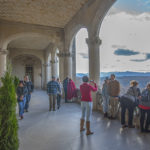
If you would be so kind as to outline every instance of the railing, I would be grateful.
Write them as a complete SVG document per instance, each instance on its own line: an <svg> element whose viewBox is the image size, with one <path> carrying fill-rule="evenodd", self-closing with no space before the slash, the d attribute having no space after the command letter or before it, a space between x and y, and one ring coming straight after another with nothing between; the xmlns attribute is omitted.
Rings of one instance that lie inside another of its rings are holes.
<svg viewBox="0 0 150 150"><path fill-rule="evenodd" d="M100 89L96 94L97 111L98 110L101 112L103 112L103 105L102 107L103 103L103 99L102 94ZM140 122L139 119L140 121L139 116L140 116L139 109L137 106L134 110L134 120L133 121L135 126L138 128L140 127ZM118 104L117 114L116 112L116 119L117 117L120 121L121 119L121 110L120 101ZM128 111L126 114L126 122L128 119Z"/></svg>

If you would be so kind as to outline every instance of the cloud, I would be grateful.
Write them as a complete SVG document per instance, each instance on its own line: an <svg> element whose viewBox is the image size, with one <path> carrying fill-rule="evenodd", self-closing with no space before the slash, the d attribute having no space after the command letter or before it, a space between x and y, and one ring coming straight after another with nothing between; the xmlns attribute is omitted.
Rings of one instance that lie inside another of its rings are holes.
<svg viewBox="0 0 150 150"><path fill-rule="evenodd" d="M114 45L116 44L112 45L112 48L119 49L125 49L127 47L124 45Z"/></svg>
<svg viewBox="0 0 150 150"><path fill-rule="evenodd" d="M129 61L140 62L144 62L148 60L150 60L150 53L146 53L145 55L145 59L132 59Z"/></svg>
<svg viewBox="0 0 150 150"><path fill-rule="evenodd" d="M81 55L84 59L88 59L89 58L87 53L79 53L79 55Z"/></svg>
<svg viewBox="0 0 150 150"><path fill-rule="evenodd" d="M130 61L139 62L143 62L147 60L145 59L131 59Z"/></svg>
<svg viewBox="0 0 150 150"><path fill-rule="evenodd" d="M127 49L126 49L118 49L114 51L114 54L120 56L128 56L137 55L141 53L131 50Z"/></svg>

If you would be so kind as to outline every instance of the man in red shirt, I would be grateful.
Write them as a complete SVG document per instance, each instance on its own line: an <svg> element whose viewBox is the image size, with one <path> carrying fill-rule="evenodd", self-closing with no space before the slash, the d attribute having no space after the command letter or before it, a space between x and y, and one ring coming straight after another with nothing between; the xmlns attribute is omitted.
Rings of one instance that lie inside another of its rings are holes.
<svg viewBox="0 0 150 150"><path fill-rule="evenodd" d="M83 76L82 81L83 79L83 83L84 84L80 85L81 98L81 102L82 114L80 125L80 131L84 131L85 130L84 128L85 116L86 118L86 131L87 129L86 134L89 135L94 133L90 131L90 120L92 112L92 103L93 105L92 100L91 91L95 92L98 89L96 83L94 81L90 81L94 86L91 85L87 82L89 82L89 78L87 76Z"/></svg>

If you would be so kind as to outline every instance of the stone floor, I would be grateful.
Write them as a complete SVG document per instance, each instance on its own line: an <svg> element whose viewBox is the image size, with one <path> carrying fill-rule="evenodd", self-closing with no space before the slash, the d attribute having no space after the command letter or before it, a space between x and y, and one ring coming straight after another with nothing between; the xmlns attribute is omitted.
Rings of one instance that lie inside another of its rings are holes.
<svg viewBox="0 0 150 150"><path fill-rule="evenodd" d="M62 104L61 109L54 112L48 112L48 97L44 91L35 91L32 96L31 104L30 107L30 111L24 115L24 120L19 120L19 132L20 146L20 150L135 150L150 150L150 134L142 134L136 129L126 129L122 131L120 128L120 122L116 120L111 121L103 118L102 114L98 112L93 112L92 125L92 130L95 132L94 135L86 136L85 132L81 133L79 132L80 108L79 104L72 103Z"/></svg>

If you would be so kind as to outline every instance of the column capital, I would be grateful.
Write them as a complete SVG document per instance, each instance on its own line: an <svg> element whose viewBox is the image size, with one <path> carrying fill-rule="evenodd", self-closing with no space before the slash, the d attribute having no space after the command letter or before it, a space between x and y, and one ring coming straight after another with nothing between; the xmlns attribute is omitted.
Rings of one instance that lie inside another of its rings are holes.
<svg viewBox="0 0 150 150"><path fill-rule="evenodd" d="M98 45L98 46L102 44L102 40L98 37L96 36L92 36L94 37L88 38L86 40L87 44L90 45Z"/></svg>
<svg viewBox="0 0 150 150"><path fill-rule="evenodd" d="M60 52L56 55L59 57L72 57L72 53L70 52Z"/></svg>
<svg viewBox="0 0 150 150"><path fill-rule="evenodd" d="M7 55L8 54L8 50L6 49L1 49L0 47L0 55Z"/></svg>
<svg viewBox="0 0 150 150"><path fill-rule="evenodd" d="M43 64L44 67L46 67L50 66L50 63L47 63Z"/></svg>
<svg viewBox="0 0 150 150"><path fill-rule="evenodd" d="M58 63L58 60L51 60L50 63L53 64Z"/></svg>

